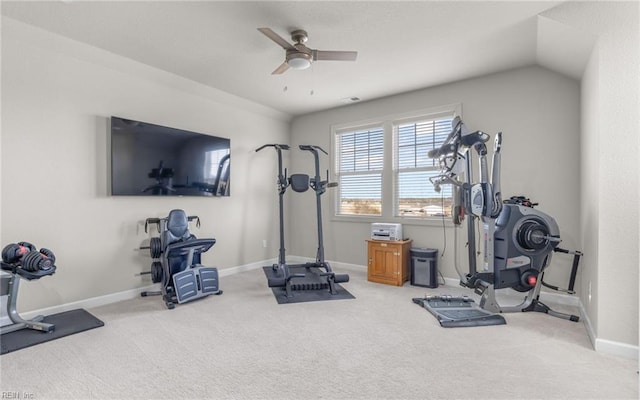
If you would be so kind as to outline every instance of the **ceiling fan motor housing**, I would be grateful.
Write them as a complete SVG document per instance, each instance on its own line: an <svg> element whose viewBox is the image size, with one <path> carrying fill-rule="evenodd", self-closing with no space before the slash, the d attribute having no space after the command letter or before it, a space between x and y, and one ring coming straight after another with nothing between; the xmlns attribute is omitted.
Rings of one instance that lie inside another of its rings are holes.
<svg viewBox="0 0 640 400"><path fill-rule="evenodd" d="M295 30L291 32L291 36L293 41L300 44L303 44L307 42L308 38L307 32L303 30Z"/></svg>

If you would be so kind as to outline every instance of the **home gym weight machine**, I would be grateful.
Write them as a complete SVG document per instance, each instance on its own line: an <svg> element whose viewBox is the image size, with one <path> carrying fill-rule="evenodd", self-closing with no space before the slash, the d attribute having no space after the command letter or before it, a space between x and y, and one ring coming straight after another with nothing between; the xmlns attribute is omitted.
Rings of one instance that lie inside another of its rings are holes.
<svg viewBox="0 0 640 400"><path fill-rule="evenodd" d="M201 224L198 216L187 216L183 209L174 209L164 218L147 218L145 222L145 232L148 232L149 224L155 224L160 237L152 237L148 246L142 246L141 249L149 249L151 258L161 261L153 261L150 272L153 283L161 283L161 291L145 291L140 294L144 297L151 295L161 295L168 309L173 309L176 303L180 304L213 294L219 295L224 292L219 289L218 268L201 265L201 255L210 249L216 242L214 238L199 239L189 232L189 222L196 220L196 227Z"/></svg>
<svg viewBox="0 0 640 400"><path fill-rule="evenodd" d="M45 248L37 250L35 246L28 242L10 243L2 249L1 269L9 274L2 274L2 297L7 296L6 302L7 314L12 323L1 327L0 334L4 334L24 329L31 329L47 333L55 331L55 325L43 322L44 316L40 315L30 320L23 319L17 312L17 304L18 292L21 279L34 280L54 274L56 270L55 261L55 256L52 251Z"/></svg>
<svg viewBox="0 0 640 400"><path fill-rule="evenodd" d="M286 297L290 298L294 296L294 291L311 290L326 290L333 295L338 293L336 284L349 282L349 274L336 274L325 259L324 250L322 218L321 197L328 187L334 187L338 184L328 182L328 170L326 180L322 180L320 173L319 155L318 150L325 154L329 154L319 146L311 145L300 145L298 149L311 152L314 156L315 176L311 178L305 174L293 174L289 178L285 167L283 171L282 151L291 149L287 144L265 144L254 151L258 152L267 147L272 147L276 150L278 159L278 175L277 182L279 198L279 248L278 263L271 266L271 273L268 279L268 286L272 288L282 288ZM289 186L296 192L305 192L310 188L315 192L316 202L317 233L318 247L315 261L302 264L287 264L286 259L284 228L284 194Z"/></svg>
<svg viewBox="0 0 640 400"><path fill-rule="evenodd" d="M532 203L524 197L513 197L503 203L500 180L502 133L497 133L495 139L491 176L487 162L487 142L491 136L481 131L469 132L460 118L456 117L452 123L452 130L442 146L429 152L428 156L439 160L441 170L439 175L429 178L438 193L443 185L452 184L454 201L452 214L454 225L460 225L467 214L469 273L461 277L460 284L475 291L481 297L479 310L468 297L430 296L412 301L424 307L437 317L443 326L466 326L504 324L504 319L495 313L536 311L577 322L580 317L554 311L539 300L541 285L560 290L543 282L543 271L549 265L553 251L574 254L574 259L569 292L572 292L575 276L581 253L557 248L561 240L558 225L552 217L534 208ZM502 306L496 298L496 289L510 288L527 294L520 304L513 306ZM483 258L481 268L477 267L475 239L475 218L480 218L483 228ZM480 183L472 183L471 148L478 154Z"/></svg>

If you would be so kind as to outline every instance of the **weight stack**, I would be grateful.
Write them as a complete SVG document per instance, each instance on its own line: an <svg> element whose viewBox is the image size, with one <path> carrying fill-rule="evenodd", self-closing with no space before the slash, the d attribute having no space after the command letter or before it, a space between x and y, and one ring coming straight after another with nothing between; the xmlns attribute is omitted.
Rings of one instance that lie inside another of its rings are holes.
<svg viewBox="0 0 640 400"><path fill-rule="evenodd" d="M420 248L410 248L411 262L411 285L432 288L438 288L438 283L437 256L438 249Z"/></svg>

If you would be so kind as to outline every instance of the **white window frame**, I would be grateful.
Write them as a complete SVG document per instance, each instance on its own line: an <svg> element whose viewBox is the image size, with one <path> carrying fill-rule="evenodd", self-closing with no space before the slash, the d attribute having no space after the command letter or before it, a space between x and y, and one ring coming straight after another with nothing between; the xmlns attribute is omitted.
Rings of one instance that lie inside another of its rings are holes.
<svg viewBox="0 0 640 400"><path fill-rule="evenodd" d="M384 165L382 175L382 212L381 216L367 215L337 215L340 193L337 189L331 191L333 198L331 210L333 221L352 222L395 222L412 225L442 225L444 217L438 216L417 217L397 216L395 208L396 200L396 178L394 168L394 129L397 124L436 118L449 115L462 117L462 103L456 103L447 105L384 116L378 118L342 124L331 125L331 180L337 182L339 178L337 171L339 153L336 151L337 141L337 135L347 132L367 129L382 126L383 130ZM445 217L445 221L449 221L450 217Z"/></svg>
<svg viewBox="0 0 640 400"><path fill-rule="evenodd" d="M386 129L382 123L371 122L364 124L352 126L350 125L342 128L332 129L331 148L333 172L332 176L334 181L339 182L341 175L348 176L377 174L379 170L369 171L360 171L348 172L340 174L339 169L339 155L337 150L338 140L338 136L345 134L354 132L381 129L383 134L383 152L386 152ZM333 215L342 218L380 218L384 213L383 209L380 215L366 214L338 214L341 200L340 195L341 191L339 186L334 191ZM383 168L380 171L382 181L381 194L381 202L384 207L384 186L386 165L383 164ZM383 153L383 163L386 163L387 155Z"/></svg>
<svg viewBox="0 0 640 400"><path fill-rule="evenodd" d="M393 121L393 141L392 145L393 155L393 217L404 219L415 219L436 218L441 219L442 216L427 216L405 215L400 215L400 174L403 172L438 172L440 169L436 161L432 163L432 166L412 167L399 167L400 152L399 137L399 128L400 126L448 118L453 119L455 110L447 110L442 112L433 112L428 115L424 115L413 118L397 119ZM451 187L448 185L443 187L442 193L447 192L451 195ZM421 185L431 185L429 181L421 182Z"/></svg>

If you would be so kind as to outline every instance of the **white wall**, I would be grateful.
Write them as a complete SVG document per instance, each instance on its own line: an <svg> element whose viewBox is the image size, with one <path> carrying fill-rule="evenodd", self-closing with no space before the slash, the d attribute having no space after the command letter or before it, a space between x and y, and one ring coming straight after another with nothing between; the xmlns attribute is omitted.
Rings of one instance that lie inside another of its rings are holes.
<svg viewBox="0 0 640 400"><path fill-rule="evenodd" d="M598 265L599 255L598 238L600 213L599 208L599 192L600 188L599 180L593 178L599 176L600 166L600 160L598 156L600 138L597 127L600 119L598 103L600 98L597 82L599 77L598 63L599 55L596 47L584 73L581 85L581 170L580 188L581 218L580 224L582 228L580 240L587 256L582 259L582 278L580 294L581 301L586 311L592 326L598 326L598 310L596 301L599 297L598 288Z"/></svg>
<svg viewBox="0 0 640 400"><path fill-rule="evenodd" d="M330 151L330 134L331 126L461 102L463 119L470 130L480 130L493 134L503 131L502 164L502 190L504 199L514 195L525 195L540 203L539 209L553 216L558 222L563 240L562 247L575 250L579 244L579 133L579 86L577 82L540 67L528 67L426 89L299 117L292 120L292 145L305 144L317 144ZM326 254L327 259L366 266L366 240L370 234L370 220L364 223L331 221L333 192L329 192L323 198ZM311 194L291 195L290 246L292 254L314 257L316 248L314 203ZM443 249L444 243L442 224L427 227L404 222L404 235L413 239L413 246ZM556 256L546 276L549 282L566 285L571 261L569 257ZM439 267L445 277L457 278L453 263L453 241L452 228L447 228L447 249ZM312 173L311 157L298 151L291 154L292 166L291 171ZM466 253L462 250L462 268L466 271ZM322 169L329 168L329 157L324 157ZM466 230L461 230L462 246L466 241Z"/></svg>
<svg viewBox="0 0 640 400"><path fill-rule="evenodd" d="M598 338L638 345L638 255L636 250L640 242L637 222L640 202L636 188L639 183L637 170L639 145L638 114L640 107L638 87L640 72L638 30L638 3L634 8L632 3L627 11L635 14L635 24L624 23L630 19L625 15L615 19L615 23L620 28L602 35L598 44L599 73L598 88L600 101L598 105L599 118L597 128L599 138L598 154L600 170L598 176L599 196L598 312ZM619 318L625 314L629 317Z"/></svg>
<svg viewBox="0 0 640 400"><path fill-rule="evenodd" d="M149 236L143 230L146 217L164 217L172 208L181 208L201 218L202 226L192 230L200 237L216 237L217 243L203 258L203 264L226 268L272 258L277 254L276 242L271 240L268 248L262 248L262 239L277 237L275 165L269 155L255 154L254 149L267 142L287 142L289 135L289 116L91 47L56 36L3 17L2 26L2 166L1 229L2 245L23 240L54 250L59 270L53 276L22 284L18 310L23 311L54 306L150 285L150 278L135 275L150 268L148 251L135 251ZM164 198L112 197L108 195L109 169L108 118L112 115L231 138L232 195L227 198Z"/></svg>
<svg viewBox="0 0 640 400"><path fill-rule="evenodd" d="M587 2L564 4L547 12L547 16L568 25L578 31L596 35L598 39L582 80L582 166L581 217L582 245L585 250L581 298L589 317L596 349L610 347L610 343L624 343L635 347L636 358L638 350L638 275L639 259L638 250L640 242L638 221L640 212L638 152L640 148L639 136L640 84L639 78L640 64L640 6L638 2Z"/></svg>

